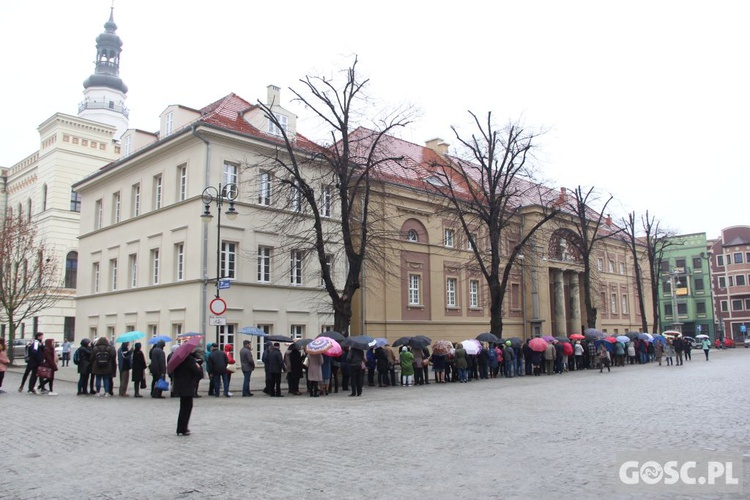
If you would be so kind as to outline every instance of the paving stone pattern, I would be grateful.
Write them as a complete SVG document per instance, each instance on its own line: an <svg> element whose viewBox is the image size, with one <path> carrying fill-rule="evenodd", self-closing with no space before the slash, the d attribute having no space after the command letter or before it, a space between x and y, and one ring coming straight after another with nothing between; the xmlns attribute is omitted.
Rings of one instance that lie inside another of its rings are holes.
<svg viewBox="0 0 750 500"><path fill-rule="evenodd" d="M59 396L36 396L16 392L22 374L17 368L7 371L0 401L0 414L5 432L0 443L0 499L148 498L153 499L213 498L316 499L331 498L394 499L421 498L624 498L617 491L616 453L631 450L676 449L738 451L743 454L744 491L750 496L750 446L747 420L750 407L750 390L739 382L750 378L750 349L711 351L711 361L705 362L701 351L682 366L628 366L600 374L594 370L557 375L430 385L425 387L365 388L362 397L351 398L342 392L321 398L299 397L270 398L259 392L262 372L254 373L254 398L239 398L241 376L235 375L232 385L235 398L205 398L206 381L202 382L204 398L196 399L188 437L176 437L177 399L76 397L75 366L62 368L54 387Z"/></svg>

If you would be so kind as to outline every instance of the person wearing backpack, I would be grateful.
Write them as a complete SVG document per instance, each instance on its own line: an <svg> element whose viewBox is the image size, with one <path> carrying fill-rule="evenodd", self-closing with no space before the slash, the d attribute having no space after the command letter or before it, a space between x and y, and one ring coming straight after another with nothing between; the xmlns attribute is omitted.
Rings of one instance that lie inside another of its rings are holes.
<svg viewBox="0 0 750 500"><path fill-rule="evenodd" d="M127 393L128 386L130 379L130 373L132 366L132 356L133 352L130 348L129 342L123 342L117 352L117 356L120 376L119 395L121 397L125 397L129 396Z"/></svg>
<svg viewBox="0 0 750 500"><path fill-rule="evenodd" d="M117 353L111 345L106 337L101 337L96 342L92 352L91 372L95 379L95 396L100 397L100 392L103 380L104 390L104 397L110 397L112 377L114 373L115 362Z"/></svg>
<svg viewBox="0 0 750 500"><path fill-rule="evenodd" d="M91 345L91 339L85 338L80 341L80 347L75 352L73 356L73 362L77 365L77 369L79 376L77 395L89 395L88 391L89 379L91 375L91 358L92 354Z"/></svg>

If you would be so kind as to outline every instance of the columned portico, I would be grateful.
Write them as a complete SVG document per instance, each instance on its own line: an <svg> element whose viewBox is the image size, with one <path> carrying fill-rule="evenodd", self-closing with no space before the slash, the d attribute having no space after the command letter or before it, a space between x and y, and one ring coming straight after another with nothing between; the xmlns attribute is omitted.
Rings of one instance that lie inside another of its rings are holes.
<svg viewBox="0 0 750 500"><path fill-rule="evenodd" d="M572 272L568 274L569 284L570 310L570 319L568 324L567 333L569 335L575 333L580 333L579 330L581 327L581 312L580 295L579 276L577 272Z"/></svg>
<svg viewBox="0 0 750 500"><path fill-rule="evenodd" d="M568 332L563 331L566 327L567 323L566 319L564 274L561 269L552 269L553 279L554 305L555 331L550 333L554 335L564 335Z"/></svg>

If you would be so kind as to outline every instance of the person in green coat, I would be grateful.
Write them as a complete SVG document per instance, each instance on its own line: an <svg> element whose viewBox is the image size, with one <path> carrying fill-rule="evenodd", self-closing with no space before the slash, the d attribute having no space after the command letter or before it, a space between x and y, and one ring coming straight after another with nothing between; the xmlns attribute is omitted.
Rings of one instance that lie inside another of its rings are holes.
<svg viewBox="0 0 750 500"><path fill-rule="evenodd" d="M400 353L400 358L402 381L402 386L414 386L414 365L413 367L414 356L409 350L407 346L403 346Z"/></svg>
<svg viewBox="0 0 750 500"><path fill-rule="evenodd" d="M467 354L462 344L460 343L456 343L454 358L455 356L455 365L459 375L459 379L460 383L464 383L468 382L468 369Z"/></svg>

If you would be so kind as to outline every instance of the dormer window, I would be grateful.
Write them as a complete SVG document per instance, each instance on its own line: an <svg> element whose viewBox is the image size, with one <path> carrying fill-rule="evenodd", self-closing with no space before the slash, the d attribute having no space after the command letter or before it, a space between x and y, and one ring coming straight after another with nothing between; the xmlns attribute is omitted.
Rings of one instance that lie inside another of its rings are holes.
<svg viewBox="0 0 750 500"><path fill-rule="evenodd" d="M166 114L165 119L165 135L169 135L173 132L174 120L173 111L172 113L171 111Z"/></svg>
<svg viewBox="0 0 750 500"><path fill-rule="evenodd" d="M281 136L282 132L288 132L288 117L284 115L278 113L274 113L274 116L281 126L281 130L272 120L269 119L269 126L268 130L270 134Z"/></svg>

